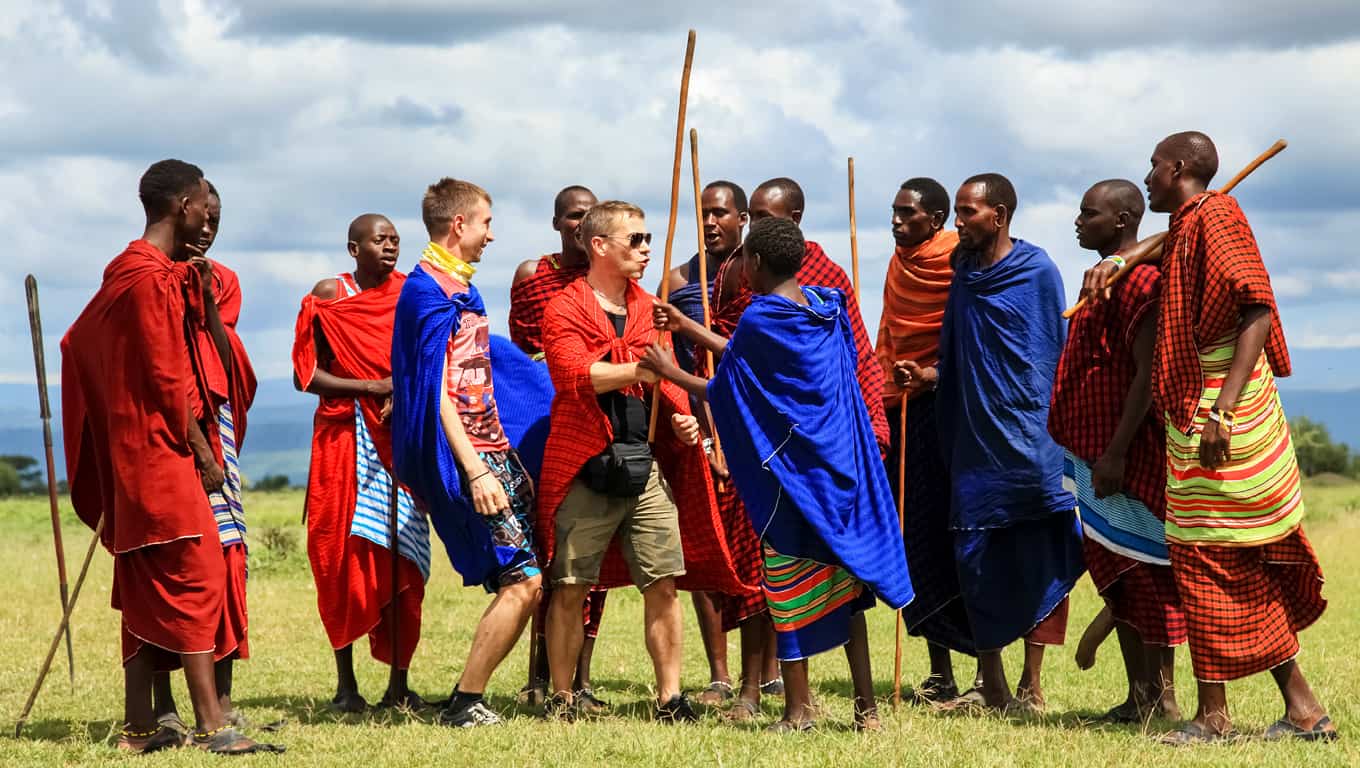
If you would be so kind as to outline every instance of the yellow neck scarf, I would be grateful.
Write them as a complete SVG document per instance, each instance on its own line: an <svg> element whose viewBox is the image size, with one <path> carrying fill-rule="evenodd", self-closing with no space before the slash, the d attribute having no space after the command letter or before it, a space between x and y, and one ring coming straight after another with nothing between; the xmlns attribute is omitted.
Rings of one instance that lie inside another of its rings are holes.
<svg viewBox="0 0 1360 768"><path fill-rule="evenodd" d="M433 242L429 242L422 253L422 258L437 267L457 278L465 284L469 284L476 271L476 267L452 255L442 246Z"/></svg>

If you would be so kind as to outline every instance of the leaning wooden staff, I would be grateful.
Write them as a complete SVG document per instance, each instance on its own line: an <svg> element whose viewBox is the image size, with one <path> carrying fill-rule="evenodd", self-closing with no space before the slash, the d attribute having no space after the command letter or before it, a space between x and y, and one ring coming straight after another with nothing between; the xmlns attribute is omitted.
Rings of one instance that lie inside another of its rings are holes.
<svg viewBox="0 0 1360 768"><path fill-rule="evenodd" d="M1137 266L1160 257L1167 232L1160 232L1142 240L1124 255L1125 264L1107 280L1105 288L1109 289L1117 283L1130 271ZM1218 191L1223 194L1227 194L1262 164L1276 155L1287 147L1287 142L1283 139L1279 139L1268 149L1252 161ZM1088 301L1083 297L1075 305L1063 312L1063 318L1072 318Z"/></svg>
<svg viewBox="0 0 1360 768"><path fill-rule="evenodd" d="M36 278L31 274L26 277L25 284L33 349L45 454L48 497L56 558L61 606L64 613L68 602L68 584L58 500L50 410L46 371L44 347ZM74 660L71 634L69 626L65 630L70 685L74 691Z"/></svg>
<svg viewBox="0 0 1360 768"><path fill-rule="evenodd" d="M665 245L661 286L659 299L664 303L669 297L669 275L672 268L673 245L677 219L679 191L689 84L696 38L696 32L692 29L688 33L687 48L682 72L675 144L668 226ZM661 389L659 385L653 389L653 401L650 415L648 442L654 444L659 410L659 398Z"/></svg>
<svg viewBox="0 0 1360 768"><path fill-rule="evenodd" d="M707 272L707 262L706 247L704 240L704 218L702 206L697 141L697 131L691 127L689 134L690 139L697 236L698 242L698 264L701 302L704 328L711 328L712 321ZM719 437L716 428L712 428L713 452L718 463L725 466ZM707 369L711 377L715 369L713 350L705 349ZM705 400L703 404L705 416L710 427L715 426L709 402ZM663 284L669 284L669 270L663 279ZM718 485L720 491L723 487L723 481L719 480Z"/></svg>

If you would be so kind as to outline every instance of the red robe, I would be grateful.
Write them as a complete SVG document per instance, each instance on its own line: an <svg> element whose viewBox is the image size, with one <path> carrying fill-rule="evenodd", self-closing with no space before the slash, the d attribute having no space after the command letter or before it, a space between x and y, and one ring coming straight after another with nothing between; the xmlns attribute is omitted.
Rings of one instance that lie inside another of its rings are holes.
<svg viewBox="0 0 1360 768"><path fill-rule="evenodd" d="M373 658L392 664L389 610L393 552L350 533L357 493L354 399L322 397L316 410L307 496L308 553L317 589L318 608L333 649L345 648L367 634ZM395 309L406 276L395 271L383 285L326 301L309 294L303 300L296 325L293 352L294 373L303 389L309 386L318 365L317 334L324 338L333 356L326 370L343 378L372 380L391 377L390 351ZM398 668L408 668L419 639L425 581L418 565L398 555ZM380 419L382 403L377 397L359 398L365 425L388 472L392 473L391 427Z"/></svg>
<svg viewBox="0 0 1360 768"><path fill-rule="evenodd" d="M205 387L212 414L195 412L220 465L224 460L216 413L221 404L228 403L231 408L236 450L238 457L245 437L247 414L257 390L257 378L236 328L240 316L242 297L239 279L234 271L219 262L213 261L214 299L229 342L231 371L225 370L205 321L191 324L196 336L194 362ZM249 658L246 588L247 578L247 553L244 541L223 546L227 575L227 591L222 622L217 637L216 659L228 658ZM204 399L200 396L192 399L197 404Z"/></svg>
<svg viewBox="0 0 1360 768"><path fill-rule="evenodd" d="M125 661L148 643L172 653L213 653L223 608L226 572L217 531L188 443L189 402L185 398L204 384L195 378L190 345L195 341L184 325L202 318L201 291L188 263L175 263L147 241L137 240L106 267L102 285L62 339L63 430L72 503L80 519L92 528L104 517L103 543L114 555L113 607L121 610ZM172 667L178 660L164 657L157 666Z"/></svg>
<svg viewBox="0 0 1360 768"><path fill-rule="evenodd" d="M546 566L555 554L555 514L587 459L604 451L613 438L611 425L600 407L588 370L593 363L606 359L615 363L635 362L657 337L650 318L654 298L633 280L628 287L628 318L623 338L619 338L583 278L570 284L547 307L542 324L547 364L556 390L539 489L535 532ZM671 485L678 511L686 573L676 581L680 589L740 593L746 592L735 571L717 511L707 461L701 446L684 446L675 436L670 423L671 414L690 414L688 395L675 385L664 381L654 407L660 407L653 451L661 471ZM632 581L615 539L601 569L600 586L608 588L631 585Z"/></svg>
<svg viewBox="0 0 1360 768"><path fill-rule="evenodd" d="M508 319L509 333L512 342L530 356L538 355L543 351L542 336L542 322L545 308L567 285L586 274L588 266L584 265L569 267L561 266L561 253L542 256L539 260L535 273L512 286Z"/></svg>

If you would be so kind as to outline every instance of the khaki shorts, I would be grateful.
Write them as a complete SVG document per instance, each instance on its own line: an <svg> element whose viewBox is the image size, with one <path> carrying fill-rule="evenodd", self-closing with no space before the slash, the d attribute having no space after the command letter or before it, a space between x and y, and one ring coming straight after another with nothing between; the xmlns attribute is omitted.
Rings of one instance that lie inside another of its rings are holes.
<svg viewBox="0 0 1360 768"><path fill-rule="evenodd" d="M579 479L574 482L557 512L555 523L556 551L549 573L553 585L597 584L604 557L615 535L619 534L622 553L634 582L641 589L646 589L659 580L684 575L685 569L677 512L669 486L654 461L646 487L640 496L631 498L612 498L591 490Z"/></svg>

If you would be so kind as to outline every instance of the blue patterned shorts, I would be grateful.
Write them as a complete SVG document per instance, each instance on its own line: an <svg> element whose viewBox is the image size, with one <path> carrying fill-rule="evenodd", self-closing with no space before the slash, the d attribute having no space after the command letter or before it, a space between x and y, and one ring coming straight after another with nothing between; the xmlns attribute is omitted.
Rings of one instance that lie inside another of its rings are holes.
<svg viewBox="0 0 1360 768"><path fill-rule="evenodd" d="M533 545L533 526L535 511L535 495L532 482L513 449L478 453L492 474L500 481L510 503L510 508L494 515L480 517L488 527L499 558L504 564L490 575L482 584L487 592L494 594L502 588L517 584L542 573ZM470 488L464 479L463 492L471 499Z"/></svg>

